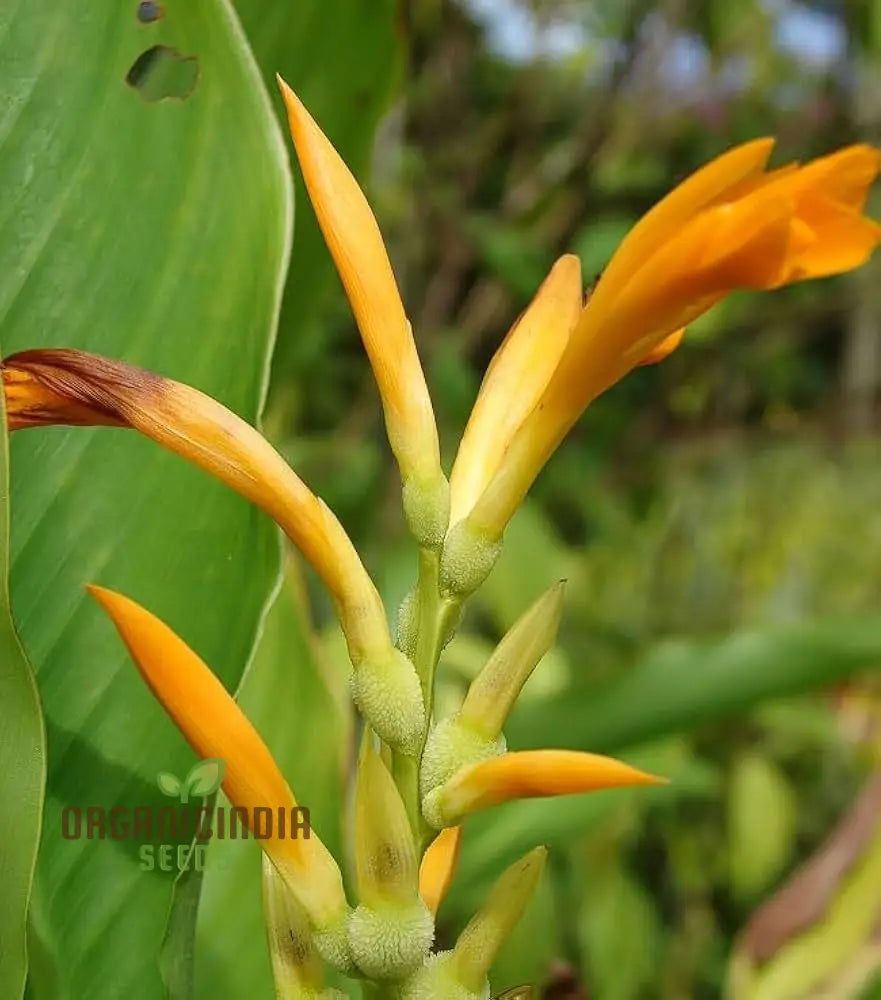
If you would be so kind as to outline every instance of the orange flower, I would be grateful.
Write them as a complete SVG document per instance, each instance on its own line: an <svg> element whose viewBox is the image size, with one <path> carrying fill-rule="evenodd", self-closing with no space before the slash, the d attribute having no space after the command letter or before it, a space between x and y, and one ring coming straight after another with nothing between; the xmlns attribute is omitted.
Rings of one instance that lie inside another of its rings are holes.
<svg viewBox="0 0 881 1000"><path fill-rule="evenodd" d="M497 540L545 462L590 402L638 364L661 359L678 345L683 328L735 289L764 289L850 270L863 264L881 239L881 225L862 215L869 188L881 168L881 153L866 145L855 145L801 167L794 165L770 172L764 170L774 141L762 138L730 150L688 178L642 218L620 245L593 291L537 404L522 422L494 476L468 518L471 533ZM561 313L559 326L567 322Z"/></svg>
<svg viewBox="0 0 881 1000"><path fill-rule="evenodd" d="M419 683L411 663L393 646L382 600L341 524L321 499L315 496L260 433L217 401L191 387L137 367L77 350L48 349L21 352L6 359L1 366L10 428L15 429L52 424L110 424L133 428L212 474L271 515L318 572L334 599L355 669L352 689L359 707L388 742L412 751L420 740L425 713ZM398 701L389 705L389 692L395 692Z"/></svg>
<svg viewBox="0 0 881 1000"><path fill-rule="evenodd" d="M423 856L419 873L419 893L431 911L435 915L447 892L457 867L461 845L462 827L456 826L443 829L429 846Z"/></svg>
<svg viewBox="0 0 881 1000"><path fill-rule="evenodd" d="M543 393L557 365L583 307L580 261L569 253L556 262L529 305L510 330L488 367L458 450L450 478L451 507L450 519L453 524L467 515L498 468L512 438Z"/></svg>
<svg viewBox="0 0 881 1000"><path fill-rule="evenodd" d="M665 783L663 779L639 770L616 759L584 752L547 749L543 750L511 752L462 768L450 779L429 793L423 801L423 814L430 825L438 829L456 824L467 815L480 809L515 799L564 795L625 786Z"/></svg>
<svg viewBox="0 0 881 1000"><path fill-rule="evenodd" d="M389 440L405 482L413 478L428 485L441 477L438 438L432 407L413 336L377 222L361 189L341 157L288 85L278 77L292 136L310 200L350 302L381 394Z"/></svg>
<svg viewBox="0 0 881 1000"><path fill-rule="evenodd" d="M280 808L289 817L298 804L264 742L228 692L208 667L169 627L126 596L101 587L91 585L88 589L112 619L147 685L199 756L223 759L226 766L222 787L232 803L252 815L255 808L269 807L275 816ZM328 930L345 918L348 911L340 871L333 857L317 836L278 836L278 825L274 823L272 836L259 842L307 914L313 927Z"/></svg>

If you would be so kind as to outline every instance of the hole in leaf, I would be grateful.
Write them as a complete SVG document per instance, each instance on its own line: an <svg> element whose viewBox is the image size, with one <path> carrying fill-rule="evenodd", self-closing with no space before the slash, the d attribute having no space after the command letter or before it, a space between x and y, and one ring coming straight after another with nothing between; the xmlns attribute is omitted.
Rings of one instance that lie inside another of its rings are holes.
<svg viewBox="0 0 881 1000"><path fill-rule="evenodd" d="M148 24L157 21L163 16L164 12L162 5L154 0L143 0L138 4L137 13L137 20L143 24Z"/></svg>
<svg viewBox="0 0 881 1000"><path fill-rule="evenodd" d="M128 85L139 91L142 97L149 102L156 102L166 99L174 99L185 100L193 91L198 81L199 64L196 56L185 56L175 49L164 45L158 45L150 48L139 55L130 68L125 78Z"/></svg>

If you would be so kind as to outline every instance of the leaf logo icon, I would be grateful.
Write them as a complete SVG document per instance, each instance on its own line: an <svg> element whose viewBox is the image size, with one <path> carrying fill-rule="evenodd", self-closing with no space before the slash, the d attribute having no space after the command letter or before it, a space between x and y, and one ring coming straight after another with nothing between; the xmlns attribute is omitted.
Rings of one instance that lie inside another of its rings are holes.
<svg viewBox="0 0 881 1000"><path fill-rule="evenodd" d="M210 795L219 789L225 774L225 762L218 758L210 758L198 762L190 771L184 780L181 796L181 802L187 802L190 796L203 797Z"/></svg>
<svg viewBox="0 0 881 1000"><path fill-rule="evenodd" d="M221 786L225 773L225 762L218 758L210 758L197 762L182 782L170 772L160 772L157 777L157 785L166 796L179 798L182 804L186 804L192 797L204 797L212 794Z"/></svg>
<svg viewBox="0 0 881 1000"><path fill-rule="evenodd" d="M160 772L157 777L157 783L160 790L166 795L170 797L178 797L181 793L181 784L178 778L174 774L167 772Z"/></svg>

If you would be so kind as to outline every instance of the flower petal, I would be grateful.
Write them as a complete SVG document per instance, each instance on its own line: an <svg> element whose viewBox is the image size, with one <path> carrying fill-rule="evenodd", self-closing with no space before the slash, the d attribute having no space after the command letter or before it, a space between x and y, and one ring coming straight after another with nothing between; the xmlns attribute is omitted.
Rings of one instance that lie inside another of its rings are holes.
<svg viewBox="0 0 881 1000"><path fill-rule="evenodd" d="M709 205L724 198L725 194L747 179L760 175L773 149L773 138L760 138L737 146L720 155L693 173L678 185L641 218L621 243L605 270L593 296L602 302L606 297L616 294L649 254L676 233L680 226Z"/></svg>
<svg viewBox="0 0 881 1000"><path fill-rule="evenodd" d="M515 799L564 795L625 786L663 783L665 779L646 773L614 758L588 753L563 750L512 751L462 769L451 779L428 795L423 802L423 812L428 822L437 828L451 826L473 811Z"/></svg>
<svg viewBox="0 0 881 1000"><path fill-rule="evenodd" d="M431 911L435 915L445 896L457 868L461 845L462 827L456 826L443 829L429 846L423 856L419 872L419 893Z"/></svg>
<svg viewBox="0 0 881 1000"><path fill-rule="evenodd" d="M665 359L679 347L684 337L685 331L684 327L675 331L667 336L650 351L638 364L642 366L659 363Z"/></svg>
<svg viewBox="0 0 881 1000"><path fill-rule="evenodd" d="M147 685L198 755L204 758L221 758L226 763L222 787L234 805L245 809L251 816L257 807L286 811L288 817L298 804L261 737L208 666L165 624L132 600L111 590L94 585L87 588L112 619ZM334 923L347 908L340 871L333 857L314 833L307 837L299 835L278 836L278 824L273 825L273 836L259 842L308 914L314 926L322 927Z"/></svg>
<svg viewBox="0 0 881 1000"><path fill-rule="evenodd" d="M363 192L341 157L288 85L277 77L304 180L326 243L332 255L354 313L380 391L390 443L405 481L415 474L417 479L434 480L440 467L438 438L431 402L411 330L377 222Z"/></svg>
<svg viewBox="0 0 881 1000"><path fill-rule="evenodd" d="M582 310L583 298L580 262L576 256L567 253L556 262L529 305L510 330L488 367L458 450L450 479L451 501L450 522L454 524L468 513L498 467L514 434L537 402L548 383Z"/></svg>

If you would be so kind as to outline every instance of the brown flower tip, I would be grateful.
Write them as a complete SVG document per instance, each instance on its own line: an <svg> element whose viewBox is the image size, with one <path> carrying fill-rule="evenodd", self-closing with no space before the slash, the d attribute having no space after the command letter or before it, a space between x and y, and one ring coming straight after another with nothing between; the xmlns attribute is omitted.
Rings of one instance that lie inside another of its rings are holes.
<svg viewBox="0 0 881 1000"><path fill-rule="evenodd" d="M156 396L164 380L153 372L87 352L71 349L34 349L13 354L2 362L2 377L9 430L16 430L34 426L59 425L94 425L131 426L132 400Z"/></svg>

